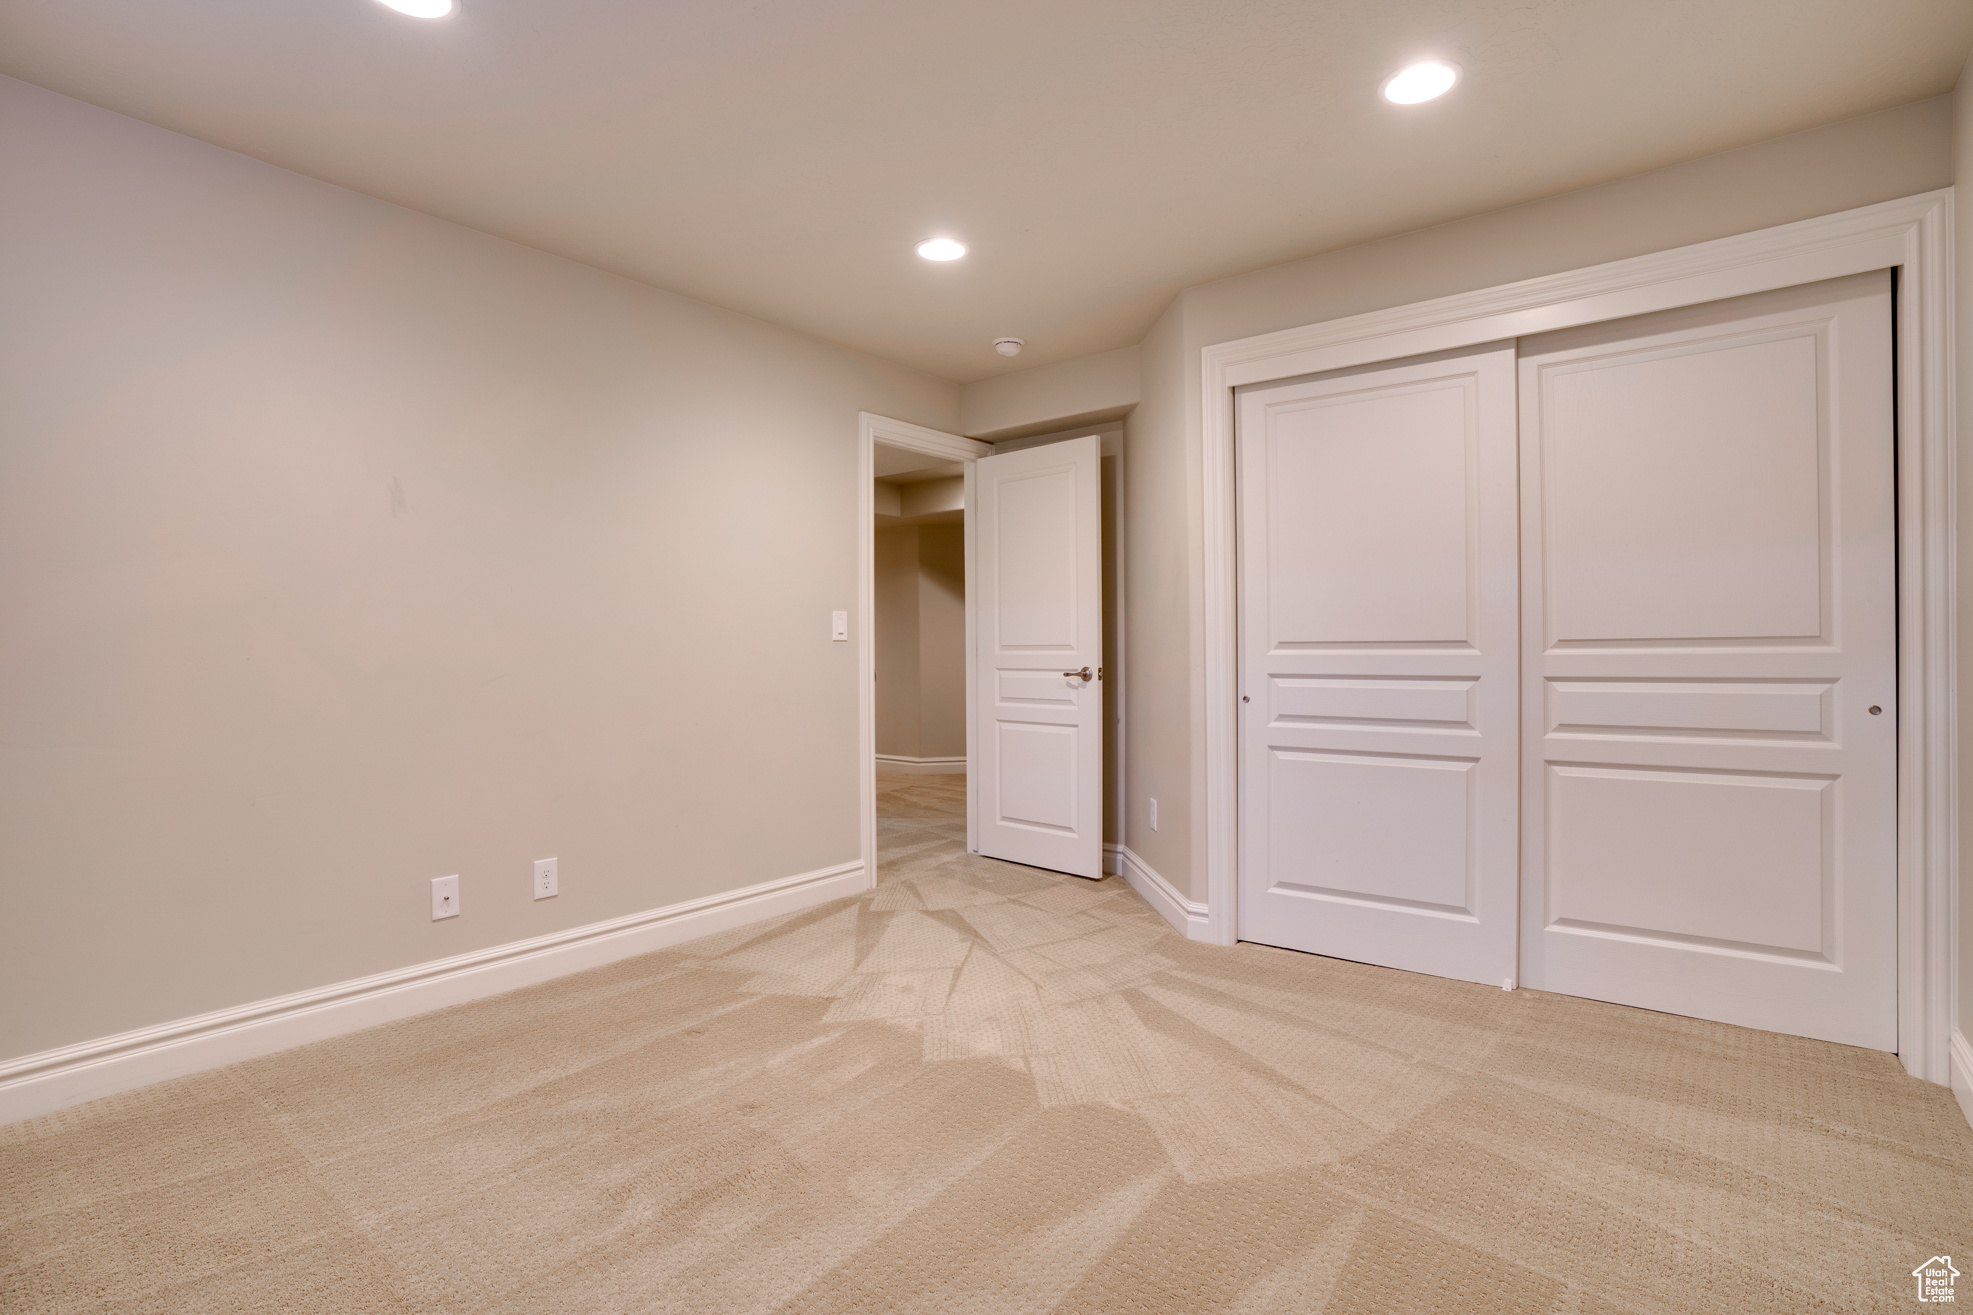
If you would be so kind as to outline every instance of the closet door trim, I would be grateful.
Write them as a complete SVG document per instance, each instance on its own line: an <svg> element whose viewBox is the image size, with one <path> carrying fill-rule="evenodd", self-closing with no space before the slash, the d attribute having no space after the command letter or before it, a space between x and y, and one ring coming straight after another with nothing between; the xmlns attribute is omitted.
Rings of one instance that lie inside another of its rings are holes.
<svg viewBox="0 0 1973 1315"><path fill-rule="evenodd" d="M1202 813L1208 940L1230 945L1236 937L1239 821L1234 388L1485 343L1883 269L1897 270L1899 583L1899 1054L1908 1071L1933 1082L1949 1082L1956 861L1954 684L1954 472L1952 419L1952 188L1838 214L1509 285L1209 346L1201 351L1201 450L1205 769Z"/></svg>

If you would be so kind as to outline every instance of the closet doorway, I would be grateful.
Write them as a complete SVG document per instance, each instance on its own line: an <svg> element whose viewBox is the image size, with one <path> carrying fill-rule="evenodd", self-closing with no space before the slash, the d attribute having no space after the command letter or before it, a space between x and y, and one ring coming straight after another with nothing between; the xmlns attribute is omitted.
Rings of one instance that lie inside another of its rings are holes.
<svg viewBox="0 0 1973 1315"><path fill-rule="evenodd" d="M1521 985L1875 1048L1898 1049L1898 650L1892 277L1884 270L1241 390L1236 406L1240 938L1497 985Z"/></svg>

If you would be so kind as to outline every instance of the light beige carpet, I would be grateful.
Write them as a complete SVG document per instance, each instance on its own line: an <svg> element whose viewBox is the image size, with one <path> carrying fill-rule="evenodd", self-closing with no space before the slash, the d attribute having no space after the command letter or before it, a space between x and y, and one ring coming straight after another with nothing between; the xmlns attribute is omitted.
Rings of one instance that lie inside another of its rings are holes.
<svg viewBox="0 0 1973 1315"><path fill-rule="evenodd" d="M874 893L562 980L0 1129L0 1310L39 1311L526 1312L1803 1312L1913 1309L1915 1265L1944 1253L1973 1273L1973 1137L1946 1091L1905 1077L1891 1056L1525 991L1512 993L1251 946L1223 949L1184 943L1115 878L1096 884L965 856L962 777L886 779L883 881Z"/></svg>

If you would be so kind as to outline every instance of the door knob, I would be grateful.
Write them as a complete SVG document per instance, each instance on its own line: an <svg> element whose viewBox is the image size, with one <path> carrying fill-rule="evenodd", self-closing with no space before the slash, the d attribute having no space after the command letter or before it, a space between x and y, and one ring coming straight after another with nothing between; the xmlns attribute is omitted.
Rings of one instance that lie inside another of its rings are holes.
<svg viewBox="0 0 1973 1315"><path fill-rule="evenodd" d="M1078 671L1070 671L1062 673L1064 677L1070 678L1078 677L1085 682L1089 681L1093 678L1090 666L1084 666Z"/></svg>

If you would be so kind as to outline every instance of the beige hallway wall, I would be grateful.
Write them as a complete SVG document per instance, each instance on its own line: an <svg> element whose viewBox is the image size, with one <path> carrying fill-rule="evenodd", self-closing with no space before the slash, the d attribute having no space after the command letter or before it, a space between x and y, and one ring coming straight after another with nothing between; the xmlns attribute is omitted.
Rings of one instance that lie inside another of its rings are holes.
<svg viewBox="0 0 1973 1315"><path fill-rule="evenodd" d="M962 523L930 523L919 527L918 615L919 625L920 757L964 757L966 750L966 685L964 527Z"/></svg>
<svg viewBox="0 0 1973 1315"><path fill-rule="evenodd" d="M875 536L876 751L879 755L918 758L964 757L965 751L965 714L964 525L931 523L880 527Z"/></svg>
<svg viewBox="0 0 1973 1315"><path fill-rule="evenodd" d="M1591 265L1771 226L1939 188L1953 182L1952 98L1938 97L1594 187L1188 289L1164 316L1141 348L1142 400L1126 421L1129 539L1128 583L1133 669L1127 698L1129 803L1127 843L1181 891L1205 900L1203 808L1203 639L1199 367L1205 345ZM1145 797L1160 799L1160 831L1149 831Z"/></svg>
<svg viewBox="0 0 1973 1315"><path fill-rule="evenodd" d="M783 330L370 199L8 79L0 86L0 671L0 848L8 865L0 930L0 1058L482 948L852 860L858 855L856 650L830 639L830 611L855 605L858 410L955 429L956 388ZM429 921L429 879L460 874L462 916ZM530 899L530 861L559 856L561 896Z"/></svg>
<svg viewBox="0 0 1973 1315"><path fill-rule="evenodd" d="M960 421L965 435L999 442L1077 424L1098 424L1121 417L1141 399L1140 348L1132 346L964 384L960 392Z"/></svg>
<svg viewBox="0 0 1973 1315"><path fill-rule="evenodd" d="M873 561L874 589L875 744L878 755L920 757L921 721L919 638L918 526L886 526L875 530Z"/></svg>

